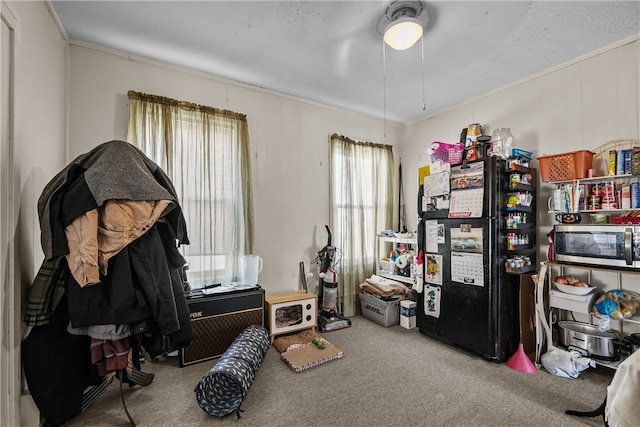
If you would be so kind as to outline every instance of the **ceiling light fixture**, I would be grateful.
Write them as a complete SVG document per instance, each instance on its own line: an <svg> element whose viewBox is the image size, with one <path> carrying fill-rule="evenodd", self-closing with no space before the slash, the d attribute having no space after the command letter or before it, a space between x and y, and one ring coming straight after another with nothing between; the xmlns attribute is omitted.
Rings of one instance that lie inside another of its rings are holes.
<svg viewBox="0 0 640 427"><path fill-rule="evenodd" d="M404 50L413 46L422 36L427 23L428 19L424 2L420 1L400 1L393 1L387 8L384 15L380 18L377 24L378 33L383 36L385 43L394 49L399 50Z"/></svg>
<svg viewBox="0 0 640 427"><path fill-rule="evenodd" d="M423 29L419 22L414 18L401 18L389 24L384 34L384 42L392 48L398 50L404 50L409 48L412 46L422 37Z"/></svg>
<svg viewBox="0 0 640 427"><path fill-rule="evenodd" d="M386 48L387 45L396 50L404 50L409 48L421 39L422 87L422 110L426 112L426 101L424 65L424 51L425 47L424 38L424 33L430 20L427 11L426 3L422 1L397 0L390 3L385 11L384 15L379 18L377 24L377 31L382 37L383 86L383 94L384 138L386 143L387 133L387 76L386 65L387 61Z"/></svg>

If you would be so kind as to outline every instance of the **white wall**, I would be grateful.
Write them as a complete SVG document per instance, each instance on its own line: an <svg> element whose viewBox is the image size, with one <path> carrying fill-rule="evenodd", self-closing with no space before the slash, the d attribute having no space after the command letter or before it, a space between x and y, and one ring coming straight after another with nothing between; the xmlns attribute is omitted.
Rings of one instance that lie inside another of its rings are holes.
<svg viewBox="0 0 640 427"><path fill-rule="evenodd" d="M309 262L326 243L327 237L324 226L329 220L328 136L334 132L355 139L384 143L384 124L381 120L308 102L223 80L207 75L167 65L82 43L72 42L70 49L70 117L69 160L101 143L114 139L126 139L128 116L128 89L231 110L247 115L253 156L254 204L256 223L256 237L255 252L264 259L264 267L260 276L261 285L269 292L294 290L299 288L298 266L300 261ZM397 126L388 123L388 145L393 143Z"/></svg>
<svg viewBox="0 0 640 427"><path fill-rule="evenodd" d="M454 142L459 140L460 132L471 123L481 123L485 134L491 135L495 128L510 127L514 137L514 146L534 152L534 157L585 149L591 150L610 141L625 139L640 139L640 38L636 36L576 59L568 63L510 85L408 125L401 129L400 135L403 170L416 171L418 167L428 164L427 150L432 141ZM547 211L546 202L552 191L552 185L538 181L537 225L538 261L547 260L548 241L546 235L553 228L554 218ZM608 290L618 287L618 276L611 273L595 272L590 279ZM640 292L637 276L623 275L620 280L624 289ZM417 175L414 171L405 181L406 194L415 199L417 188ZM416 205L407 206L409 229L415 229L417 220ZM640 325L617 322L612 328L628 332L638 332ZM575 269L567 271L587 281L587 271ZM588 322L592 320L587 316L575 314L577 320ZM538 167L537 159L531 166Z"/></svg>
<svg viewBox="0 0 640 427"><path fill-rule="evenodd" d="M38 425L39 417L29 397L25 396L20 400L20 343L23 331L21 297L23 304L26 290L30 285L43 258L40 242L40 230L37 212L37 200L47 182L66 162L66 67L67 41L49 12L46 3L39 1L32 2L10 1L2 3L1 9L3 17L8 19L14 35L13 58L13 104L11 108L13 156L14 167L16 215L17 222L14 226L16 254L19 264L15 283L1 283L13 287L2 291L9 295L15 295L15 301L4 301L12 305L2 307L3 317L13 314L2 331L2 346L0 350L0 357L3 361L2 370L3 411L0 421L2 425ZM7 360L14 361L14 369L7 372L4 367Z"/></svg>
<svg viewBox="0 0 640 427"><path fill-rule="evenodd" d="M248 115L253 154L256 225L256 252L266 260L261 280L268 292L298 288L298 262L310 260L327 239L322 226L328 221L328 158L327 136L335 132L354 138L383 143L383 121L315 104L195 72L87 44L72 42L70 50L70 121L69 160L107 140L125 138L128 115L127 91L131 89L232 110ZM416 222L416 172L418 167L427 163L427 149L430 142L436 140L457 141L461 130L471 123L480 122L488 135L497 127L510 127L514 135L515 145L534 152L535 156L582 149L592 149L608 141L626 138L639 138L639 37L633 37L517 82L400 128L392 124L387 143L402 142L395 150L396 160L402 157L408 228L414 229ZM546 232L551 229L553 222L540 203L538 212L540 259L546 254ZM539 200L543 202L550 195L551 185L539 183Z"/></svg>
<svg viewBox="0 0 640 427"><path fill-rule="evenodd" d="M399 136L403 170L416 171L418 167L428 164L427 150L432 141L457 142L463 128L472 123L481 123L484 133L490 135L495 128L510 127L514 138L514 146L534 152L534 157L584 149L592 150L605 143L615 140L640 138L640 40L636 36L576 59L568 63L510 85L403 127ZM538 228L539 260L546 260L547 242L546 233L552 229L554 219L547 212L546 201L551 194L552 186L538 181L539 197L537 219ZM409 198L417 192L417 173L405 178L405 191ZM407 207L409 225L415 230L417 206ZM537 160L531 166L538 167Z"/></svg>
<svg viewBox="0 0 640 427"><path fill-rule="evenodd" d="M16 51L15 104L16 111L15 128L15 144L19 151L21 176L21 218L22 246L21 255L23 259L33 261L23 263L22 267L28 282L33 278L43 258L40 242L40 229L37 212L37 201L44 187L49 181L66 163L66 84L67 42L49 13L45 4L40 2L17 2L23 19L19 20L20 32Z"/></svg>

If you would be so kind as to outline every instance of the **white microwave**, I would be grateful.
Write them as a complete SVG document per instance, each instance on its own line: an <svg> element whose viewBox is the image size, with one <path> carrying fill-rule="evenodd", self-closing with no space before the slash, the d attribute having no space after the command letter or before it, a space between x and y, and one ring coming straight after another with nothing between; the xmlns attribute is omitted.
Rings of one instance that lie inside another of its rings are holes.
<svg viewBox="0 0 640 427"><path fill-rule="evenodd" d="M574 225L563 224L554 226L554 261L622 268L640 269L640 225Z"/></svg>

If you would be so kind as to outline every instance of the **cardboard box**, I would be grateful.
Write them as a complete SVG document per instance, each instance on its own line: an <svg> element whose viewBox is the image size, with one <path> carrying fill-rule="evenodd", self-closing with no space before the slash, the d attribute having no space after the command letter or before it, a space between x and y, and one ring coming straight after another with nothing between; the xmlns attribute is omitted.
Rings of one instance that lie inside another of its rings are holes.
<svg viewBox="0 0 640 427"><path fill-rule="evenodd" d="M405 300L400 301L400 325L407 329L412 329L416 327L416 310L417 304L415 301Z"/></svg>
<svg viewBox="0 0 640 427"><path fill-rule="evenodd" d="M386 327L394 325L399 323L399 312L400 300L389 301L385 301L381 299L362 291L360 293L361 310L364 317Z"/></svg>

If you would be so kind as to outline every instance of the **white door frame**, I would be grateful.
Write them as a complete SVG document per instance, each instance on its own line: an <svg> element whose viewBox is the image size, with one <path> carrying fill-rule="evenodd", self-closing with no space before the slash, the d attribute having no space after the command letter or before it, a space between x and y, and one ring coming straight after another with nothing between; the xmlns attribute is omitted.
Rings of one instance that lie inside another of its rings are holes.
<svg viewBox="0 0 640 427"><path fill-rule="evenodd" d="M20 321L21 305L19 279L19 271L17 260L19 236L18 219L20 202L14 141L14 108L15 38L16 20L6 4L0 0L0 80L1 84L0 99L0 272L0 426L20 426L21 367L20 360Z"/></svg>

